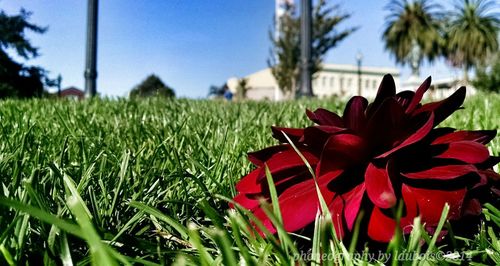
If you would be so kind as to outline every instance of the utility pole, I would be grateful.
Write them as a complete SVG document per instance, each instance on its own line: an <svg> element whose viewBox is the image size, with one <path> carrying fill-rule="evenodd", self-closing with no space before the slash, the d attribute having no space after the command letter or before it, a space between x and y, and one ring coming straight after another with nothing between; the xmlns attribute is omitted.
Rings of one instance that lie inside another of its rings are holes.
<svg viewBox="0 0 500 266"><path fill-rule="evenodd" d="M88 98L94 97L96 94L96 84L97 72L96 68L97 54L97 35L98 13L98 0L88 0L87 17L87 29L86 52L86 66L84 74L85 80L85 96Z"/></svg>
<svg viewBox="0 0 500 266"><path fill-rule="evenodd" d="M358 82L358 96L361 96L362 94L362 73L361 68L363 56L364 55L360 52L359 51L356 55L357 66Z"/></svg>
<svg viewBox="0 0 500 266"><path fill-rule="evenodd" d="M300 81L299 96L311 97L313 96L311 78L312 61L311 57L312 43L312 0L301 0L301 29L300 42L301 46L300 69Z"/></svg>

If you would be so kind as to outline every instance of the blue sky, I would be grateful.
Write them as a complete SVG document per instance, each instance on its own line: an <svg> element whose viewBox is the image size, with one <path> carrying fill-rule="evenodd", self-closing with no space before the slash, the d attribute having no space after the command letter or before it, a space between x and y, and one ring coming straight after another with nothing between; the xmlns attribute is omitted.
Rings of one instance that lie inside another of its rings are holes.
<svg viewBox="0 0 500 266"><path fill-rule="evenodd" d="M159 75L165 83L174 88L178 96L194 98L205 97L210 85L221 85L231 76L241 77L267 67L266 61L269 56L270 44L268 32L272 25L275 4L273 0L151 0L144 1L129 0L100 0L99 7L98 53L98 91L104 96L126 96L129 90L151 73ZM0 8L11 14L15 14L23 7L33 13L30 21L41 26L48 26L48 31L44 35L28 34L29 39L40 49L41 56L29 62L41 66L50 71L52 78L61 73L63 78L62 87L75 86L83 89L83 83L86 24L86 1L50 0L0 0ZM410 70L395 65L389 53L384 51L381 38L386 12L383 8L388 1L377 0L369 1L354 0L330 1L334 4L340 4L342 10L353 15L339 27L361 26L359 30L350 36L329 52L325 61L329 63L355 64L355 55L360 50L364 56L363 65L394 67L400 68L404 78L408 76ZM441 61L432 66L424 65L421 71L422 77L431 75L435 78L460 75L460 71L448 67Z"/></svg>

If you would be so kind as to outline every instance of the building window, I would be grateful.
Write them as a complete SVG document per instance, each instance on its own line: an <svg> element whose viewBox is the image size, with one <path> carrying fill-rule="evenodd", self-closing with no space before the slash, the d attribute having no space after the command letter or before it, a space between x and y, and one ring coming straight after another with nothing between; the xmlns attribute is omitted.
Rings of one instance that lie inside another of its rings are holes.
<svg viewBox="0 0 500 266"><path fill-rule="evenodd" d="M342 76L339 80L340 85L339 83L339 85L341 90L345 89L344 88L344 79Z"/></svg>
<svg viewBox="0 0 500 266"><path fill-rule="evenodd" d="M375 89L377 88L377 81L375 78L372 82L372 86L374 90Z"/></svg>
<svg viewBox="0 0 500 266"><path fill-rule="evenodd" d="M325 87L326 87L326 77L322 77L322 86Z"/></svg>
<svg viewBox="0 0 500 266"><path fill-rule="evenodd" d="M370 85L369 82L371 80L366 79L365 82L365 90L367 87L368 89Z"/></svg>
<svg viewBox="0 0 500 266"><path fill-rule="evenodd" d="M330 87L332 87L333 89L334 85L334 77L330 77Z"/></svg>
<svg viewBox="0 0 500 266"><path fill-rule="evenodd" d="M347 87L350 88L351 88L352 84L352 78L348 78L347 81Z"/></svg>

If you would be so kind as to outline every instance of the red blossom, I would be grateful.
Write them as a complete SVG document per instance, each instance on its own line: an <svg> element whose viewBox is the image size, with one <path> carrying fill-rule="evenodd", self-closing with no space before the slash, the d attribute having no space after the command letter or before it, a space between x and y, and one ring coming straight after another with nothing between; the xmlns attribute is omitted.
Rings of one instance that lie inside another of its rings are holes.
<svg viewBox="0 0 500 266"><path fill-rule="evenodd" d="M249 159L257 168L241 179L236 186L238 193L234 198L235 202L252 211L272 233L276 231L271 222L259 205L261 199L271 202L265 172L266 165L271 173L276 187L285 230L292 232L300 230L313 223L319 207L315 182L303 160L288 142L285 133L314 170L319 189L329 208L337 233L341 237L351 232L361 209L365 211L367 236L374 241L387 242L394 236L396 222L393 212L399 200L404 204L400 225L404 233L409 233L415 217L419 216L430 233L437 224L446 203L450 205L448 220L457 221L468 215L480 215L482 201L494 199L498 200L498 184L500 176L491 169L500 159L490 155L485 145L496 136L496 130L458 131L452 128L434 128L462 106L466 91L463 86L449 97L441 101L421 104L422 97L431 85L430 76L415 92L407 91L397 93L392 76L386 75L382 81L375 99L371 104L361 96L352 97L347 104L342 117L325 109L318 109L314 112L307 110L306 114L316 125L304 128L272 128L273 135L281 144L248 154Z"/></svg>

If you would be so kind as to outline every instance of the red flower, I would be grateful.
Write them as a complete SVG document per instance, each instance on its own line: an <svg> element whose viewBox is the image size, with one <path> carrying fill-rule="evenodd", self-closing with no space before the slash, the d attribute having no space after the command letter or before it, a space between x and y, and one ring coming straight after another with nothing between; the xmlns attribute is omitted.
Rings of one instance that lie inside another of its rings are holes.
<svg viewBox="0 0 500 266"><path fill-rule="evenodd" d="M352 230L360 209L366 210L367 237L380 242L388 242L394 234L396 223L392 210L401 199L405 203L400 225L404 233L410 233L414 217L420 216L430 232L436 226L445 203L450 205L449 220L458 220L467 215L478 215L481 210L481 201L489 194L494 200L498 199L497 185L500 176L491 169L500 159L491 155L485 145L495 137L497 131L457 131L452 128L434 128L459 108L465 99L465 87L460 88L448 98L441 101L424 104L419 103L432 82L429 77L415 92L404 91L397 94L392 76L386 75L383 79L375 99L371 104L361 96L353 97L347 104L342 117L325 109L318 109L313 112L307 110L307 117L318 125L302 128L272 128L273 135L281 144L251 153L247 157L257 168L241 179L236 186L238 193L234 198L235 202L252 211L272 233L276 230L259 205L261 197L271 202L265 174L265 164L269 168L276 186L284 227L289 232L297 231L313 223L319 206L314 180L303 161L284 136L286 134L315 171L318 185L332 215L337 234L342 237Z"/></svg>

